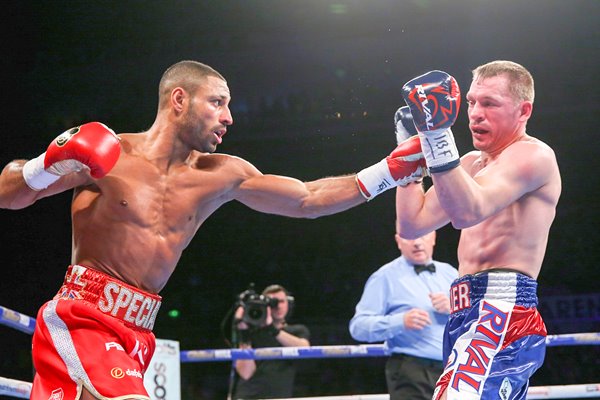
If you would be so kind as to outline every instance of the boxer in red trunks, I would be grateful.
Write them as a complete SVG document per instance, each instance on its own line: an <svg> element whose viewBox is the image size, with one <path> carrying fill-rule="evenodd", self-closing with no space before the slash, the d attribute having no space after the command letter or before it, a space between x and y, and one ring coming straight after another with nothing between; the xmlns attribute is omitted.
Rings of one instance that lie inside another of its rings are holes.
<svg viewBox="0 0 600 400"><path fill-rule="evenodd" d="M473 79L467 95L469 125L474 147L478 150L459 157L451 129L458 113L460 98L456 81L447 74L434 71L411 80L402 89L413 118L434 185L425 192L418 184L397 189L396 209L400 234L406 238L417 237L450 223L461 232L458 246L459 278L453 288L454 309L445 331L444 354L449 358L445 373L439 381L433 398L450 400L488 398L508 400L525 398L529 376L543 363L545 328L535 308L537 299L535 291L545 252L550 228L554 219L561 190L561 179L554 151L546 144L526 133L526 126L533 110L534 82L530 73L521 65L508 61L494 61L478 67L473 71ZM481 339L478 334L488 332L492 307L510 315L505 324L506 330L495 351L473 352L472 341ZM526 342L525 354L517 356L512 346ZM479 376L455 375L468 369ZM521 327L520 336L510 334L516 325ZM482 357L478 366L474 357L478 354ZM517 375L509 371L523 371Z"/></svg>
<svg viewBox="0 0 600 400"><path fill-rule="evenodd" d="M33 344L34 363L37 369L31 398L44 398L49 392L58 399L74 399L81 395L82 385L96 397L118 398L122 393L122 387L127 387L129 398L148 399L143 383L143 375L149 363L155 347L155 339L152 330L161 302L160 296L145 292L92 269L79 265L73 265L68 268L63 285L53 300L45 304L38 313Z"/></svg>
<svg viewBox="0 0 600 400"><path fill-rule="evenodd" d="M31 399L148 399L140 377L154 349L154 338L150 332L159 300L157 296L173 272L182 253L205 220L224 203L236 200L257 211L299 218L313 218L339 212L361 204L386 190L421 178L424 164L418 140L411 139L400 144L390 156L354 175L326 178L306 183L292 178L263 174L250 163L240 158L223 154L213 154L233 121L229 107L231 96L226 80L214 69L194 61L182 61L168 68L160 80L157 116L152 126L142 133L116 135L103 124L93 122L66 131L52 142L44 154L31 160L15 160L5 167L0 176L0 208L15 209L24 208L43 198L72 189L73 264L58 297L42 307L33 341L33 357L36 370ZM84 293L77 288L77 282L95 289ZM118 384L107 384L105 380L118 379Z"/></svg>

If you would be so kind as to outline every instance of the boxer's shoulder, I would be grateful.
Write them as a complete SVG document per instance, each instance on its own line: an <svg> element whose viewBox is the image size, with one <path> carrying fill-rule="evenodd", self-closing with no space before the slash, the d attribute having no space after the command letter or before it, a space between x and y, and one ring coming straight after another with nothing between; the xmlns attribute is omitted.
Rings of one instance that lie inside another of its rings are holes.
<svg viewBox="0 0 600 400"><path fill-rule="evenodd" d="M482 155L481 151L474 150L464 154L461 158L461 165L465 170L469 171L473 168L477 168L477 170L481 169L481 155Z"/></svg>
<svg viewBox="0 0 600 400"><path fill-rule="evenodd" d="M140 150L141 144L144 138L144 134L142 133L134 134L136 133L121 133L117 135L120 140L122 154L129 155L142 152Z"/></svg>
<svg viewBox="0 0 600 400"><path fill-rule="evenodd" d="M216 154L212 153L202 153L197 151L193 151L188 159L188 165L195 170L204 171L210 171L219 170L219 172L226 173L228 172L235 173L240 171L253 170L257 169L249 162L240 157L221 153Z"/></svg>

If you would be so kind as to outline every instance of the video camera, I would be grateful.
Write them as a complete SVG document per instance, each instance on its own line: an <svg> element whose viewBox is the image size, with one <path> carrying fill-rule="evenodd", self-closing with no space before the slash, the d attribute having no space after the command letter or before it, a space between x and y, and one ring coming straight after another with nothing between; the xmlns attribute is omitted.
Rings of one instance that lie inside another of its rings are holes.
<svg viewBox="0 0 600 400"><path fill-rule="evenodd" d="M257 327L262 326L265 324L267 316L267 307L278 308L279 300L275 298L271 298L267 296L257 294L251 285L249 289L243 292L239 296L239 303L245 311L241 320L249 325Z"/></svg>

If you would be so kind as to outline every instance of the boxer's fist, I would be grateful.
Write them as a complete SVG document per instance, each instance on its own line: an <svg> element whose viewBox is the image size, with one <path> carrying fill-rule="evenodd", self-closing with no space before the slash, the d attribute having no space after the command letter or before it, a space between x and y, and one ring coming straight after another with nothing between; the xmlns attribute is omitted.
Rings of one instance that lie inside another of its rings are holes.
<svg viewBox="0 0 600 400"><path fill-rule="evenodd" d="M37 190L44 189L64 175L79 171L84 168L88 168L92 177L97 179L105 176L112 168L118 160L120 153L120 141L113 131L102 123L96 122L91 122L68 130L54 139L45 152L38 157L27 162L23 167L23 175L26 182L32 189Z"/></svg>
<svg viewBox="0 0 600 400"><path fill-rule="evenodd" d="M98 179L104 177L114 166L120 155L120 143L118 138L112 130L100 122L91 122L70 129L58 136L49 146L46 152L44 163L45 170L56 175L65 175L69 173L78 171L85 167L89 168L91 177Z"/></svg>
<svg viewBox="0 0 600 400"><path fill-rule="evenodd" d="M456 80L446 72L436 70L417 77L406 83L402 89L402 96L409 107L420 138L424 156L426 160L429 171L433 173L442 172L457 167L460 163L460 157L450 128L456 120L460 105L460 91Z"/></svg>
<svg viewBox="0 0 600 400"><path fill-rule="evenodd" d="M378 163L362 170L356 176L358 186L362 195L368 200L387 190L397 186L405 186L412 182L419 180L427 174L426 165L421 149L420 140L416 135L399 144L390 155Z"/></svg>
<svg viewBox="0 0 600 400"><path fill-rule="evenodd" d="M404 106L399 108L396 112L394 116L394 120L395 132L398 145L412 136L414 136L418 133L414 124L412 115L408 106Z"/></svg>
<svg viewBox="0 0 600 400"><path fill-rule="evenodd" d="M453 125L457 118L460 106L460 89L454 77L442 71L434 70L413 79L403 85L402 92L403 97L406 103L409 107L417 130L422 133L432 133L448 129Z"/></svg>

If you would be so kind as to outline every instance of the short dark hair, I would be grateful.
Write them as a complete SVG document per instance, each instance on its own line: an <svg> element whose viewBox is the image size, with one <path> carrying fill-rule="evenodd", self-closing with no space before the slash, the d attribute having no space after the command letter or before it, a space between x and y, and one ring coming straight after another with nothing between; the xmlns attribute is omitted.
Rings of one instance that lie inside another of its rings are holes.
<svg viewBox="0 0 600 400"><path fill-rule="evenodd" d="M212 76L227 81L221 74L211 67L200 62L189 60L184 60L170 66L162 75L159 85L159 108L163 106L164 99L168 98L169 94L174 88L178 86L193 94L200 83L208 76Z"/></svg>

